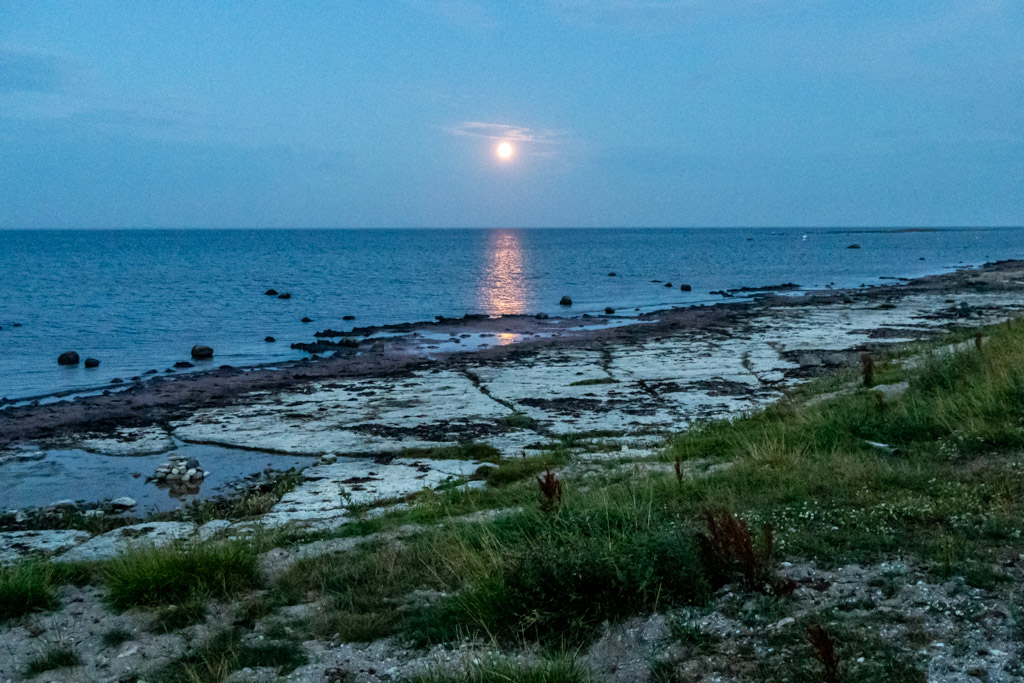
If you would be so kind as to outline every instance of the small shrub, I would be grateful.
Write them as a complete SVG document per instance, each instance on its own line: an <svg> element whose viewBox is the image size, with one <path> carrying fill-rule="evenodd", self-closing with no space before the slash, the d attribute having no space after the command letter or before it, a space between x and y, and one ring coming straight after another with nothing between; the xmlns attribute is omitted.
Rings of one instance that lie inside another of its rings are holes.
<svg viewBox="0 0 1024 683"><path fill-rule="evenodd" d="M77 666L80 662L80 657L71 649L63 646L50 648L45 652L29 661L25 671L26 678L32 678L44 672L62 668Z"/></svg>
<svg viewBox="0 0 1024 683"><path fill-rule="evenodd" d="M221 598L258 587L261 581L257 552L251 544L239 541L174 545L160 548L146 547L132 550L110 561L104 573L108 601L115 609L124 609L135 606L159 606L181 604L200 597Z"/></svg>
<svg viewBox="0 0 1024 683"><path fill-rule="evenodd" d="M8 566L0 566L0 622L36 611L55 609L59 603L54 589L55 573L52 565L36 561L27 561Z"/></svg>

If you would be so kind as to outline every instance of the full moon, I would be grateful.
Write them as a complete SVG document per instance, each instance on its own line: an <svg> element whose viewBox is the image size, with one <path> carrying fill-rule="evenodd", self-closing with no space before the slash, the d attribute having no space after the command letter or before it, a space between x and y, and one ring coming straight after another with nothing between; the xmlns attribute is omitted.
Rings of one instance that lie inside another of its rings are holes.
<svg viewBox="0 0 1024 683"><path fill-rule="evenodd" d="M513 154L514 150L511 144L507 142L503 142L498 145L497 149L497 153L500 158L505 159L509 159Z"/></svg>

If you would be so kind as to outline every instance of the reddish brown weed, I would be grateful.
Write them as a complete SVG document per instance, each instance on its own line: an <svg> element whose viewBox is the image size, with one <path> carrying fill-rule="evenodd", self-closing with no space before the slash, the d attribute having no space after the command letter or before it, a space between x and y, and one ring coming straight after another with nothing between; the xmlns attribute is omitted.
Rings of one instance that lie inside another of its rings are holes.
<svg viewBox="0 0 1024 683"><path fill-rule="evenodd" d="M834 640L822 626L815 625L808 628L807 634L815 656L824 669L824 683L839 683L839 663L835 648Z"/></svg>
<svg viewBox="0 0 1024 683"><path fill-rule="evenodd" d="M563 488L562 483L548 468L543 479L539 477L537 479L541 494L541 506L543 510L550 511L556 509L560 506L563 496Z"/></svg>
<svg viewBox="0 0 1024 683"><path fill-rule="evenodd" d="M697 534L699 547L707 576L713 587L717 588L732 582L738 577L744 589L771 595L790 594L795 587L792 581L777 576L773 564L773 535L771 525L767 524L763 527L761 546L759 550L754 548L754 541L746 522L735 517L728 510L714 511L706 508L704 515L707 532Z"/></svg>
<svg viewBox="0 0 1024 683"><path fill-rule="evenodd" d="M865 353L860 356L863 381L864 387L870 387L874 386L874 367L875 365L873 357L870 353Z"/></svg>

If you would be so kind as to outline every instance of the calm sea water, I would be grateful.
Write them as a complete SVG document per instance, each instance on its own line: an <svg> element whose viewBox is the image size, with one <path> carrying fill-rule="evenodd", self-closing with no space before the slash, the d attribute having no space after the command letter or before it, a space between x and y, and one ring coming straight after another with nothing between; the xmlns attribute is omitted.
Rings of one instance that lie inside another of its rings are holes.
<svg viewBox="0 0 1024 683"><path fill-rule="evenodd" d="M564 293L574 298L573 315L614 308L663 307L718 301L709 290L789 282L809 287L880 284L879 276L918 276L998 259L1024 257L1024 229L962 229L921 232L785 229L622 229L612 229L193 230L85 231L0 231L0 397L15 398L104 385L113 377L126 378L188 359L191 346L200 342L216 348L215 364L243 365L299 358L306 355L288 348L293 341L311 341L315 330L432 319L436 315L459 316L465 313L563 313L557 302ZM69 348L101 360L100 368L58 367L56 357ZM293 294L289 301L263 295L268 287ZM654 278L674 283L672 290L650 282ZM677 289L682 282L693 285L690 294ZM845 248L859 242L861 250Z"/></svg>

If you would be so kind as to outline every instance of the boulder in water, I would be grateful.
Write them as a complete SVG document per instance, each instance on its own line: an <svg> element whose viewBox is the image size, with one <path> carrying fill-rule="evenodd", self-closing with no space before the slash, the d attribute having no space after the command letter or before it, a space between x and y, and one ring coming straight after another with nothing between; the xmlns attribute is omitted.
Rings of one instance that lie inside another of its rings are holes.
<svg viewBox="0 0 1024 683"><path fill-rule="evenodd" d="M605 309L605 313L610 315L615 313L615 309L611 307L606 307Z"/></svg>
<svg viewBox="0 0 1024 683"><path fill-rule="evenodd" d="M267 336L264 341L268 343L272 343L276 341L276 339L275 338L271 336Z"/></svg>
<svg viewBox="0 0 1024 683"><path fill-rule="evenodd" d="M57 361L59 365L76 365L81 361L78 353L74 351L66 351L59 356Z"/></svg>
<svg viewBox="0 0 1024 683"><path fill-rule="evenodd" d="M286 292L284 293L278 294L277 298L280 299L289 299L291 298L291 294Z"/></svg>
<svg viewBox="0 0 1024 683"><path fill-rule="evenodd" d="M687 284L681 284L680 287L681 291L686 291L688 292L692 290L692 289L691 285Z"/></svg>
<svg viewBox="0 0 1024 683"><path fill-rule="evenodd" d="M301 320L302 323L310 323L314 321L308 317L303 317Z"/></svg>
<svg viewBox="0 0 1024 683"><path fill-rule="evenodd" d="M562 296L559 302L559 305L564 306L572 306L572 299L568 296Z"/></svg>
<svg viewBox="0 0 1024 683"><path fill-rule="evenodd" d="M861 249L861 245L856 243L847 246L847 249Z"/></svg>
<svg viewBox="0 0 1024 683"><path fill-rule="evenodd" d="M342 319L347 321L350 320L354 320L356 316L352 315L346 315L342 317Z"/></svg>
<svg viewBox="0 0 1024 683"><path fill-rule="evenodd" d="M174 364L174 367L179 369L195 367L193 366L195 365L187 361L179 361Z"/></svg>
<svg viewBox="0 0 1024 683"><path fill-rule="evenodd" d="M212 359L214 352L211 347L203 345L194 345L191 350L191 358L199 360L205 360Z"/></svg>
<svg viewBox="0 0 1024 683"><path fill-rule="evenodd" d="M610 277L614 277L618 275L613 271L614 272L609 272L608 275Z"/></svg>
<svg viewBox="0 0 1024 683"><path fill-rule="evenodd" d="M264 294L267 296L277 296L278 292L274 289L272 288L267 290Z"/></svg>
<svg viewBox="0 0 1024 683"><path fill-rule="evenodd" d="M83 365L87 368L94 368L99 366L100 362L98 359L92 358L86 358Z"/></svg>

